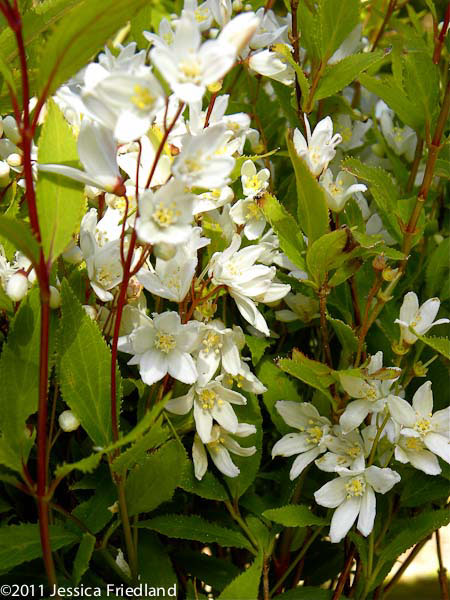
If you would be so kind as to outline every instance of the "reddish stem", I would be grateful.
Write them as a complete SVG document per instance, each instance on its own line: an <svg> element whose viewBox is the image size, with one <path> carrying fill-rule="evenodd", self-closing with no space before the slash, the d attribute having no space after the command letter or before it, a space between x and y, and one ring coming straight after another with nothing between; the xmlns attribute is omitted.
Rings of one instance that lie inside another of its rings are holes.
<svg viewBox="0 0 450 600"><path fill-rule="evenodd" d="M446 34L449 26L450 20L450 2L449 2L446 9L443 24L439 35L436 40L433 56L433 61L435 65L439 64Z"/></svg>

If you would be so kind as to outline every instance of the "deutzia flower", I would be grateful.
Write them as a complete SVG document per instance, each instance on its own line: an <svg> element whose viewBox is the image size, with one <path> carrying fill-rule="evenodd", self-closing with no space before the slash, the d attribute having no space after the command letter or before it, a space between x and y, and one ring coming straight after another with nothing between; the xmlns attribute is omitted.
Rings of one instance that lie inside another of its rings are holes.
<svg viewBox="0 0 450 600"><path fill-rule="evenodd" d="M300 433L290 433L282 437L274 446L272 450L272 457L278 456L289 457L293 455L298 455L292 465L290 472L290 480L295 479L313 460L326 451L331 425L330 421L326 417L322 417L312 404L304 402L278 401L275 406L285 422L290 426L300 430Z"/></svg>
<svg viewBox="0 0 450 600"><path fill-rule="evenodd" d="M306 140L299 130L295 128L293 139L294 144L297 154L304 159L313 175L317 177L326 169L329 163L334 157L336 153L335 148L342 140L342 136L338 134L333 135L333 123L329 116L324 118L317 124L312 133L306 114L304 118L307 135Z"/></svg>
<svg viewBox="0 0 450 600"><path fill-rule="evenodd" d="M185 102L193 102L202 98L207 86L221 80L228 70L233 66L236 56L235 47L223 40L209 40L202 43L200 30L192 15L184 13L177 23L173 41L171 46L158 45L151 50L150 57L155 66L167 81L178 98Z"/></svg>
<svg viewBox="0 0 450 600"><path fill-rule="evenodd" d="M246 160L241 167L241 181L244 195L249 198L252 198L261 194L268 186L268 181L270 177L270 173L269 169L265 168L257 172L255 164L252 160Z"/></svg>
<svg viewBox="0 0 450 600"><path fill-rule="evenodd" d="M353 124L351 117L346 114L339 114L336 121L336 127L337 133L340 133L342 137L340 148L345 151L360 147L364 144L364 138L366 133L372 126L372 120L367 118L367 121L355 121Z"/></svg>
<svg viewBox="0 0 450 600"><path fill-rule="evenodd" d="M231 187L227 186L220 188L211 190L195 196L194 203L193 214L195 215L217 209L231 202L234 197L234 193Z"/></svg>
<svg viewBox="0 0 450 600"><path fill-rule="evenodd" d="M195 435L194 442L192 449L192 454L195 476L200 481L206 473L208 461L206 448L215 466L225 475L229 477L235 477L239 475L240 471L238 467L234 464L231 458L230 453L241 456L252 456L257 451L255 446L247 447L243 447L231 436L246 437L257 432L254 425L244 423L240 423L236 431L231 435L228 431L217 425L212 427L210 440L204 444L198 434Z"/></svg>
<svg viewBox="0 0 450 600"><path fill-rule="evenodd" d="M198 354L197 363L197 367L199 375L198 383L201 385L206 383L211 380L222 362L225 371L235 377L239 373L241 361L239 351L245 345L245 338L241 328L237 326L233 326L233 328L227 328L218 318L206 324L201 336L201 349Z"/></svg>
<svg viewBox="0 0 450 600"><path fill-rule="evenodd" d="M400 311L400 318L394 321L400 325L401 335L401 341L411 345L417 341L419 335L424 335L435 325L445 324L450 322L450 320L445 318L434 321L440 306L440 300L437 298L431 298L419 307L418 296L413 292L408 292L405 296Z"/></svg>
<svg viewBox="0 0 450 600"><path fill-rule="evenodd" d="M164 377L167 373L176 379L184 383L190 384L195 382L197 378L197 371L194 360L190 354L198 344L198 324L194 321L182 326L180 316L176 313L171 311L160 314L154 314L153 320L148 318L145 324L140 326L129 335L119 338L119 350L134 355L128 363L132 365L137 364L143 383L151 385Z"/></svg>
<svg viewBox="0 0 450 600"><path fill-rule="evenodd" d="M267 389L250 369L247 363L241 358L240 361L240 366L237 375L232 375L231 373L224 370L224 363L222 363L223 384L231 388L235 382L238 388L251 393L257 394L261 394L267 391Z"/></svg>
<svg viewBox="0 0 450 600"><path fill-rule="evenodd" d="M70 166L59 164L39 164L37 168L41 171L60 174L83 183L117 195L123 195L125 190L117 163L117 148L113 135L108 129L97 123L83 119L81 126L77 144L79 158L85 170L83 171Z"/></svg>
<svg viewBox="0 0 450 600"><path fill-rule="evenodd" d="M254 264L261 254L265 252L265 248L255 245L239 250L241 239L239 235L235 235L229 247L223 252L214 254L210 262L209 274L214 284L227 286L230 294L235 301L239 311L244 318L257 329L266 335L270 335L265 319L258 310L254 301L270 302L281 299L289 292L291 286L279 284L273 282L276 272L275 267Z"/></svg>
<svg viewBox="0 0 450 600"><path fill-rule="evenodd" d="M183 141L183 149L173 162L173 170L174 176L179 178L187 187L196 187L208 189L221 188L229 182L229 176L236 161L224 151L231 136L225 125L218 124L209 127L196 136L187 136Z"/></svg>
<svg viewBox="0 0 450 600"><path fill-rule="evenodd" d="M316 466L320 469L327 472L334 472L341 468L355 468L367 454L367 447L359 431L355 430L344 436L340 425L334 425L332 431L332 435L330 435L328 440L327 445L329 451L315 461Z"/></svg>
<svg viewBox="0 0 450 600"><path fill-rule="evenodd" d="M410 462L416 467L430 474L438 474L440 469L434 454L450 464L450 407L438 411L433 414L433 398L430 380L417 389L413 397L412 406L405 400L399 397L393 397L391 414L395 421L402 426L400 433L408 439L402 439L396 448L395 457L402 462Z"/></svg>
<svg viewBox="0 0 450 600"><path fill-rule="evenodd" d="M400 376L401 372L399 368L391 367L386 371L390 379L382 378L383 360L383 354L381 350L371 357L367 370L367 378L362 378L346 375L340 375L340 381L343 388L351 397L357 399L349 402L339 421L345 435L360 425L369 413L377 413L383 411L387 402L390 409L390 389L395 380ZM377 380L377 373L380 373L380 378Z"/></svg>
<svg viewBox="0 0 450 600"><path fill-rule="evenodd" d="M327 169L319 181L326 192L328 207L335 212L339 212L343 210L348 199L356 192L364 192L368 189L366 185L356 183L356 178L350 174L344 171L338 172L335 181L331 170Z"/></svg>
<svg viewBox="0 0 450 600"><path fill-rule="evenodd" d="M284 298L284 302L286 303L290 310L284 309L275 311L275 315L278 320L284 322L291 322L299 320L306 323L319 316L319 302L314 298L306 296L300 293L295 294L289 293Z"/></svg>
<svg viewBox="0 0 450 600"><path fill-rule="evenodd" d="M249 61L249 65L250 69L261 75L271 78L287 86L292 85L295 79L295 74L293 68L289 65L284 57L280 53L265 49L261 51L251 54Z"/></svg>
<svg viewBox="0 0 450 600"><path fill-rule="evenodd" d="M417 136L413 129L408 126L401 127L394 125L393 119L395 114L391 111L383 101L380 101L377 106L377 116L379 116L381 129L384 136L388 144L394 151L398 155L404 155L408 161L412 161L414 156L415 149L417 141Z"/></svg>
<svg viewBox="0 0 450 600"><path fill-rule="evenodd" d="M338 543L345 537L358 516L357 529L366 537L371 533L376 515L376 503L375 492L385 494L401 479L399 474L388 468L380 468L372 465L364 469L364 461L360 460L360 465L352 470L344 468L339 470L339 477L327 483L314 493L315 499L318 504L329 508L336 508L332 518L330 529L330 538L332 543Z"/></svg>
<svg viewBox="0 0 450 600"><path fill-rule="evenodd" d="M185 192L184 186L178 179L173 179L155 192L147 189L139 198L139 216L137 220L136 227L138 238L146 243L157 244L163 242L174 244L179 244L187 240L192 231L191 223L192 219L193 196Z"/></svg>
<svg viewBox="0 0 450 600"><path fill-rule="evenodd" d="M250 198L241 199L232 206L230 212L230 216L236 224L243 226L243 234L250 240L257 240L262 234L266 225L266 220L262 211L254 198L250 197Z"/></svg>
<svg viewBox="0 0 450 600"><path fill-rule="evenodd" d="M217 378L203 386L198 385L192 386L186 395L175 398L166 403L165 408L170 412L180 415L186 414L193 408L193 414L197 432L203 442L207 443L210 439L214 420L231 433L235 433L238 428L238 419L231 405L234 404L241 405L245 405L247 401L244 396L223 386Z"/></svg>

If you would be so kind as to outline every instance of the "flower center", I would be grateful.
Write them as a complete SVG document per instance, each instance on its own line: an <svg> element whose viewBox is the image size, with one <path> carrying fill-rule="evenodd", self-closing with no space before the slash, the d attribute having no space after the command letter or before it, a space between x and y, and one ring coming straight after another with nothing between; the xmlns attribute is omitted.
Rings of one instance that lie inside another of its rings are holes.
<svg viewBox="0 0 450 600"><path fill-rule="evenodd" d="M258 189L260 186L260 182L258 177L256 174L251 177L247 179L246 183L246 187L254 190Z"/></svg>
<svg viewBox="0 0 450 600"><path fill-rule="evenodd" d="M199 394L199 399L201 406L203 410L210 410L214 408L215 402L219 406L223 404L223 400L217 397L217 395L215 391L211 389L203 389Z"/></svg>
<svg viewBox="0 0 450 600"><path fill-rule="evenodd" d="M201 70L199 62L195 58L191 58L191 60L186 60L179 63L179 69L186 78L192 79L196 78L201 74Z"/></svg>
<svg viewBox="0 0 450 600"><path fill-rule="evenodd" d="M425 418L420 418L422 419L417 420L414 426L414 430L418 432L419 434L424 435L430 431L431 427L431 422L430 420Z"/></svg>
<svg viewBox="0 0 450 600"><path fill-rule="evenodd" d="M222 347L222 343L220 343L220 335L210 330L202 341L203 348L202 351L206 353L214 351L217 355Z"/></svg>
<svg viewBox="0 0 450 600"><path fill-rule="evenodd" d="M131 102L138 108L141 110L147 110L151 108L156 98L150 93L148 89L141 86L137 84L133 87L134 94L131 98Z"/></svg>
<svg viewBox="0 0 450 600"><path fill-rule="evenodd" d="M423 449L423 444L420 438L412 437L408 437L405 444L407 449L414 450L419 450Z"/></svg>
<svg viewBox="0 0 450 600"><path fill-rule="evenodd" d="M348 482L345 486L347 494L347 499L355 496L359 497L363 496L366 486L365 480L360 477L356 477Z"/></svg>
<svg viewBox="0 0 450 600"><path fill-rule="evenodd" d="M180 215L180 211L176 209L175 202L168 206L164 206L162 202L156 206L154 211L152 215L153 220L162 228L166 228L175 223Z"/></svg>
<svg viewBox="0 0 450 600"><path fill-rule="evenodd" d="M246 218L247 219L252 219L259 218L260 216L260 210L258 206L255 202L252 202L247 205Z"/></svg>
<svg viewBox="0 0 450 600"><path fill-rule="evenodd" d="M307 427L306 432L309 436L307 439L308 442L314 444L318 445L321 441L323 436L323 432L322 428L316 425L308 428Z"/></svg>
<svg viewBox="0 0 450 600"><path fill-rule="evenodd" d="M102 287L106 288L111 287L114 283L119 274L111 270L109 266L102 266L97 272L97 280Z"/></svg>
<svg viewBox="0 0 450 600"><path fill-rule="evenodd" d="M361 448L358 446L353 446L347 450L347 454L351 457L353 458L357 458L359 455L361 451Z"/></svg>
<svg viewBox="0 0 450 600"><path fill-rule="evenodd" d="M154 346L159 350L166 354L175 349L176 345L176 341L174 336L170 334L164 333L158 333L155 337Z"/></svg>

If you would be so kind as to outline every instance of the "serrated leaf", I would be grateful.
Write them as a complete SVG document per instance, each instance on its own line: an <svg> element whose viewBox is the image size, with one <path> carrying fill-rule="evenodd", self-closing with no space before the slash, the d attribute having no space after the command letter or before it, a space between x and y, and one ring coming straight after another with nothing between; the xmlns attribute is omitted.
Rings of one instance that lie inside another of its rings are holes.
<svg viewBox="0 0 450 600"><path fill-rule="evenodd" d="M446 338L431 336L418 336L420 340L433 349L442 355L450 361L450 339Z"/></svg>
<svg viewBox="0 0 450 600"><path fill-rule="evenodd" d="M102 452L98 452L73 463L65 463L57 467L55 471L55 476L59 478L60 477L64 477L72 471L74 470L78 470L85 473L89 473L93 471L97 468L100 463L103 454Z"/></svg>
<svg viewBox="0 0 450 600"><path fill-rule="evenodd" d="M130 516L143 512L150 512L162 503L170 500L176 488L180 483L186 457L184 449L179 442L172 440L148 457L144 463L134 468L130 473L126 482L126 499Z"/></svg>
<svg viewBox="0 0 450 600"><path fill-rule="evenodd" d="M23 524L0 527L0 563L3 571L28 561L33 560L42 556L42 551L38 524L21 523ZM78 541L78 536L71 532L64 529L60 526L56 525L50 525L50 539L51 547L53 551Z"/></svg>
<svg viewBox="0 0 450 600"><path fill-rule="evenodd" d="M409 548L422 540L436 530L446 525L450 522L450 512L444 508L440 510L424 512L418 516L410 518L404 521L404 526L398 534L379 549L380 561L385 562L394 560ZM397 526L401 525L397 521Z"/></svg>
<svg viewBox="0 0 450 600"><path fill-rule="evenodd" d="M318 14L321 55L326 62L338 48L351 32L360 22L360 5L359 0L319 0L318 7Z"/></svg>
<svg viewBox="0 0 450 600"><path fill-rule="evenodd" d="M75 586L78 585L82 577L89 567L89 563L96 543L96 538L89 533L85 533L82 538L75 557L72 574L72 579Z"/></svg>
<svg viewBox="0 0 450 600"><path fill-rule="evenodd" d="M216 590L221 590L234 578L239 574L239 568L225 558L219 558L202 553L198 551L186 550L182 549L175 552L175 556L177 563L182 564L184 569L193 577L205 582Z"/></svg>
<svg viewBox="0 0 450 600"><path fill-rule="evenodd" d="M357 78L364 71L383 60L383 53L380 51L370 53L360 53L351 55L346 57L334 64L327 66L320 80L314 95L315 100L323 99L335 94L343 89Z"/></svg>
<svg viewBox="0 0 450 600"><path fill-rule="evenodd" d="M168 537L198 541L206 543L217 543L224 547L231 547L244 548L251 550L252 546L242 533L206 520L196 515L189 515L170 514L160 516L144 521L139 522L139 527L153 530Z"/></svg>
<svg viewBox="0 0 450 600"><path fill-rule="evenodd" d="M271 509L264 511L263 516L272 521L287 527L303 527L315 525L327 525L327 520L317 516L305 505L291 504L279 508Z"/></svg>
<svg viewBox="0 0 450 600"><path fill-rule="evenodd" d="M307 269L309 275L316 283L320 287L325 281L329 271L339 266L344 260L345 256L344 252L348 239L347 230L341 229L329 233L322 236L311 244L308 248L306 259Z"/></svg>
<svg viewBox="0 0 450 600"><path fill-rule="evenodd" d="M162 445L169 438L170 432L167 427L163 428L160 424L154 424L150 430L141 437L125 451L120 454L112 463L111 467L114 472L123 472L133 467L138 464L143 464L147 458L149 450L154 449Z"/></svg>
<svg viewBox="0 0 450 600"><path fill-rule="evenodd" d="M449 291L449 274L450 266L449 262L450 250L450 238L445 238L433 252L429 258L425 273L426 289L426 297L432 297L438 295L443 300L446 295L445 290Z"/></svg>
<svg viewBox="0 0 450 600"><path fill-rule="evenodd" d="M338 338L342 348L342 353L348 360L352 354L356 352L358 347L358 340L352 328L347 324L341 320L328 316L327 319L331 325L335 332Z"/></svg>
<svg viewBox="0 0 450 600"><path fill-rule="evenodd" d="M431 477L414 469L414 472L408 480L406 481L401 493L401 505L407 507L419 507L431 502L441 500L445 501L448 496L449 488L449 483L443 476L435 476Z"/></svg>
<svg viewBox="0 0 450 600"><path fill-rule="evenodd" d="M104 469L100 468L96 474L96 482L93 494L85 501L78 504L71 513L80 520L93 533L98 533L113 518L113 514L110 508L117 502L117 490L111 478L111 475L105 465ZM69 521L67 525L72 530L78 532L80 531L79 525L75 522Z"/></svg>
<svg viewBox="0 0 450 600"><path fill-rule="evenodd" d="M263 563L263 554L261 551L253 562L251 566L232 581L223 591L218 598L218 600L238 600L253 600L259 597L258 593L259 589Z"/></svg>
<svg viewBox="0 0 450 600"><path fill-rule="evenodd" d="M177 578L170 559L167 549L159 539L157 535L150 531L139 531L138 543L139 583L147 583L154 587L163 587L166 591L176 585Z"/></svg>
<svg viewBox="0 0 450 600"><path fill-rule="evenodd" d="M210 500L224 501L229 500L229 496L225 488L219 480L209 471L206 472L204 476L200 481L195 477L193 465L190 461L186 461L179 487L188 492Z"/></svg>
<svg viewBox="0 0 450 600"><path fill-rule="evenodd" d="M146 0L97 0L93 3L87 0L78 4L72 9L59 21L42 50L42 58L37 79L46 90L48 95L52 94L58 87L85 66L107 41L110 37L141 9L147 4Z"/></svg>
<svg viewBox="0 0 450 600"><path fill-rule="evenodd" d="M253 337L255 336L245 335L246 344L250 350L252 361L253 366L255 366L259 363L265 352L267 348L268 348L274 343L274 339L261 338Z"/></svg>
<svg viewBox="0 0 450 600"><path fill-rule="evenodd" d="M297 155L293 142L288 134L287 143L290 157L295 170L298 204L298 221L300 226L311 243L329 231L329 225L328 208L325 193L323 189L312 174L303 160Z"/></svg>
<svg viewBox="0 0 450 600"><path fill-rule="evenodd" d="M342 162L342 168L360 179L369 183L369 189L374 199L384 224L390 233L399 241L403 240L403 235L400 229L399 224L394 214L397 209L399 199L397 186L392 179L390 174L382 168L366 165L357 159L353 158L348 158Z"/></svg>
<svg viewBox="0 0 450 600"><path fill-rule="evenodd" d="M333 399L327 388L334 383L334 379L331 374L332 370L326 365L308 358L298 350L294 350L292 359L282 359L278 361L278 365L282 370L299 379L308 385L317 389L323 394L333 403Z"/></svg>
<svg viewBox="0 0 450 600"><path fill-rule="evenodd" d="M73 235L79 231L80 223L86 208L86 203L83 190L81 186L60 175L40 172L36 188L38 214L43 248L46 259L53 261L62 253L71 240ZM56 103L52 100L47 103L48 109L47 115L40 135L38 149L38 162L45 163L69 164L77 161L78 157L76 142L70 127Z"/></svg>
<svg viewBox="0 0 450 600"><path fill-rule="evenodd" d="M76 298L67 281L63 281L61 288L61 309L62 313L59 343L59 366L61 390L64 400L79 420L81 424L96 445L102 447L108 446L111 441L112 435L110 397L110 381L111 353L96 323L91 320ZM118 385L120 391L120 374L117 373Z"/></svg>
<svg viewBox="0 0 450 600"><path fill-rule="evenodd" d="M305 259L303 254L306 248L305 243L298 224L294 218L280 203L275 197L266 193L260 201L260 205L266 218L278 236L281 248L290 260L300 269L305 269Z"/></svg>
<svg viewBox="0 0 450 600"><path fill-rule="evenodd" d="M4 215L0 215L0 236L5 238L11 242L16 249L21 251L32 263L34 266L38 265L39 259L39 245L28 224L18 219Z"/></svg>

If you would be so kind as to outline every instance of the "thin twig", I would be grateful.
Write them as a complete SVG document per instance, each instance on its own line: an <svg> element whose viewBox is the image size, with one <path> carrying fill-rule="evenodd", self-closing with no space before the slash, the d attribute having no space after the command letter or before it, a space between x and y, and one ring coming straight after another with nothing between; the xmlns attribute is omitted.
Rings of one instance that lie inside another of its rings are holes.
<svg viewBox="0 0 450 600"><path fill-rule="evenodd" d="M449 600L449 595L448 582L446 574L447 571L443 562L439 530L436 530L435 534L436 542L436 548L439 566L438 575L441 593L441 600Z"/></svg>
<svg viewBox="0 0 450 600"><path fill-rule="evenodd" d="M387 25L394 11L396 6L397 0L390 0L387 11L384 18L381 26L376 36L371 48L372 53L376 48L383 35Z"/></svg>
<svg viewBox="0 0 450 600"><path fill-rule="evenodd" d="M383 599L391 592L393 588L398 582L408 567L423 547L431 537L431 535L426 538L417 544L409 554L387 585L384 587L383 594Z"/></svg>

